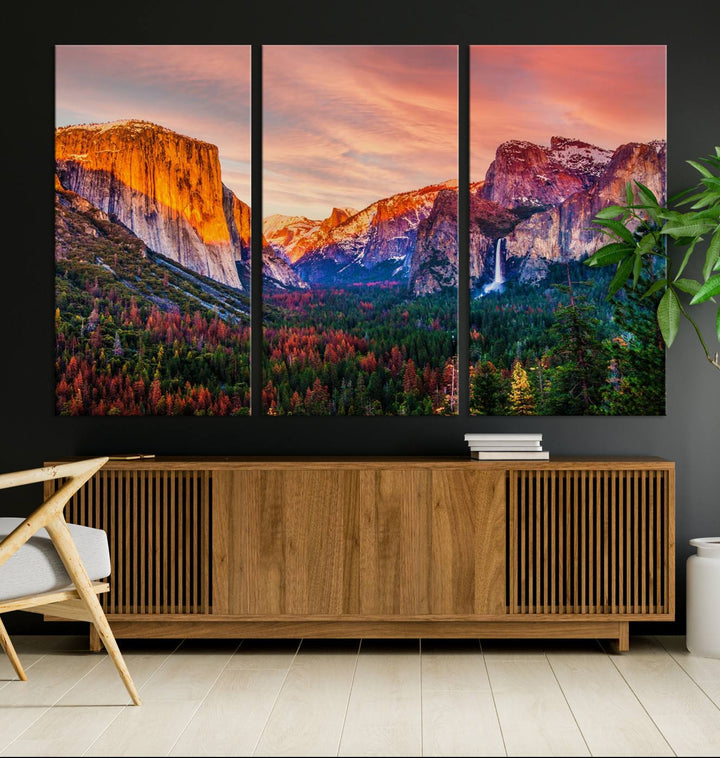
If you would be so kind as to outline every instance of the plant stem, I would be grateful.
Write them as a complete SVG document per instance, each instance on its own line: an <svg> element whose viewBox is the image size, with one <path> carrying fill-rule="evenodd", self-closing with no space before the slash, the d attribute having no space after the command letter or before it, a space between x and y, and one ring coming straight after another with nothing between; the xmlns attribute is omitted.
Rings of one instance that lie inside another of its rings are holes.
<svg viewBox="0 0 720 758"><path fill-rule="evenodd" d="M720 362L718 359L718 353L716 353L714 358L712 357L699 328L694 320L687 312L683 306L678 296L677 298L678 304L683 315L692 325L704 350L707 360L716 368L720 371Z"/></svg>

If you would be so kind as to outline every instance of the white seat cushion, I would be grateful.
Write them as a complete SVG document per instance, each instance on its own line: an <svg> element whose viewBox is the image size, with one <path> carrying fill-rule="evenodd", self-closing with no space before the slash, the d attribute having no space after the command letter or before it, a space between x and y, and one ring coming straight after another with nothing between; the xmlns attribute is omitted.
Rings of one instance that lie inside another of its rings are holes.
<svg viewBox="0 0 720 758"><path fill-rule="evenodd" d="M72 582L66 571L46 529L41 529L34 535L9 559L0 566L0 601L56 590L72 586ZM104 530L76 525L67 524L91 581L98 580L109 576L111 569L107 536ZM12 532L25 519L4 517L0 519L0 541Z"/></svg>

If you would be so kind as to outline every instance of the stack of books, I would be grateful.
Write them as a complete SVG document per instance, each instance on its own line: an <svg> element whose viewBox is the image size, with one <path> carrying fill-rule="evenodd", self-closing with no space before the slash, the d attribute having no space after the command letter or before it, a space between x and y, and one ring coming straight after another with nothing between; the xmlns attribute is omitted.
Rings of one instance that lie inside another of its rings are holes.
<svg viewBox="0 0 720 758"><path fill-rule="evenodd" d="M542 434L476 434L470 433L465 435L465 440L468 444L472 458L480 460L549 460L549 451L542 451Z"/></svg>

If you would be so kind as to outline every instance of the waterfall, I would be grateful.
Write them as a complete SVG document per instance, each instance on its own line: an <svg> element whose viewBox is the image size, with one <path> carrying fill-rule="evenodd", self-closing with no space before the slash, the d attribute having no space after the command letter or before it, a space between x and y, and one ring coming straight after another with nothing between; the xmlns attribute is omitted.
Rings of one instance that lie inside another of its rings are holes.
<svg viewBox="0 0 720 758"><path fill-rule="evenodd" d="M504 280L502 270L501 247L502 239L498 239L496 243L495 260L495 270L493 284L498 285L498 286L504 284Z"/></svg>
<svg viewBox="0 0 720 758"><path fill-rule="evenodd" d="M495 260L494 277L493 281L485 285L478 297L481 297L485 294L491 292L503 292L505 280L503 275L502 264L502 238L496 240L495 251Z"/></svg>

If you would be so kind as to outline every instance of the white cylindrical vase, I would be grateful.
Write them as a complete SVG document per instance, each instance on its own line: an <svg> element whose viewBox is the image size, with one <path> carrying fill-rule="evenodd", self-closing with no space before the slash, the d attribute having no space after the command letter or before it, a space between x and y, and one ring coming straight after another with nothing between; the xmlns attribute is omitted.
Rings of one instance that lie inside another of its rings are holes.
<svg viewBox="0 0 720 758"><path fill-rule="evenodd" d="M713 538L699 538L690 540L690 545L697 547L697 554L688 557L686 567L686 646L690 653L701 657L712 658L720 658L720 537Z"/></svg>

